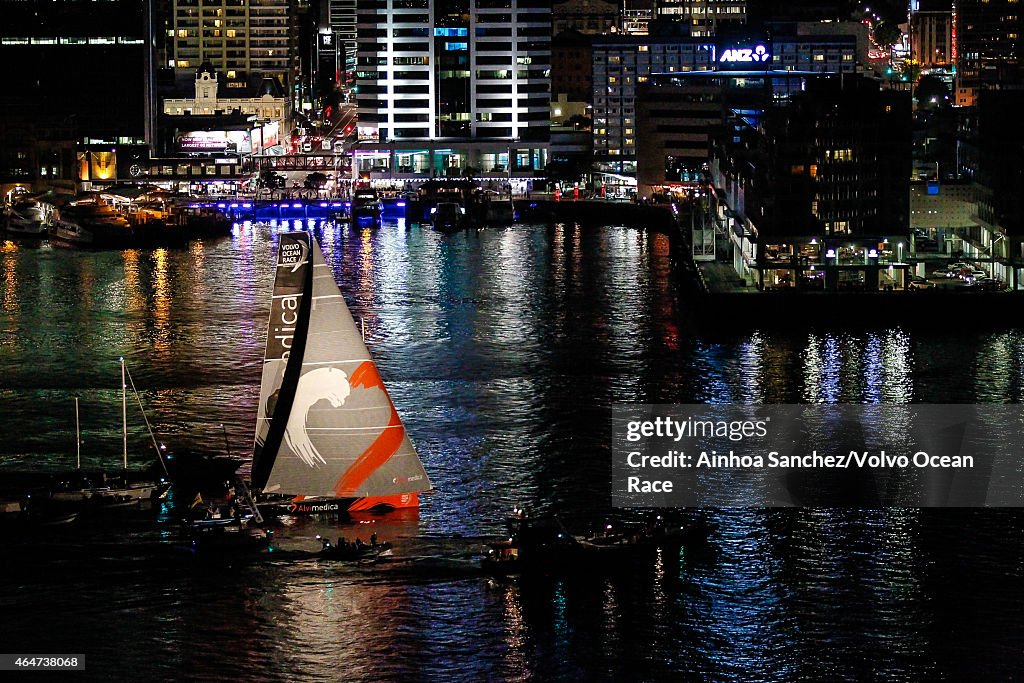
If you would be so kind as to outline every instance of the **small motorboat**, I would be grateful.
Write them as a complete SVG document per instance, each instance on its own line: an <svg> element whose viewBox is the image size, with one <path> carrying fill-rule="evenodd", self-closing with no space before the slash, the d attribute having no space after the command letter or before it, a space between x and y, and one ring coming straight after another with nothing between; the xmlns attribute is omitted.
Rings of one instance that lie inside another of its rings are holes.
<svg viewBox="0 0 1024 683"><path fill-rule="evenodd" d="M269 547L274 531L259 527L249 515L244 517L220 518L193 521L186 520L183 527L184 549L195 554L213 554L263 551Z"/></svg>
<svg viewBox="0 0 1024 683"><path fill-rule="evenodd" d="M431 211L431 215L434 228L438 230L459 230L469 226L469 221L465 207L458 203L454 202L440 202Z"/></svg>
<svg viewBox="0 0 1024 683"><path fill-rule="evenodd" d="M678 551L683 543L693 538L695 530L667 527L660 517L653 523L642 527L631 527L614 531L609 524L598 534L587 536L575 536L566 531L559 520L533 520L528 518L524 511L518 509L508 521L509 539L490 544L481 560L482 570L494 574L549 574L598 571L628 567L635 561L653 557L659 550Z"/></svg>
<svg viewBox="0 0 1024 683"><path fill-rule="evenodd" d="M393 545L389 542L378 543L374 538L370 544L364 544L359 541L350 543L342 537L336 545L318 535L316 539L321 541L322 545L319 557L326 560L347 561L375 561L392 557Z"/></svg>
<svg viewBox="0 0 1024 683"><path fill-rule="evenodd" d="M375 190L371 188L362 188L355 191L352 198L351 205L351 220L354 225L366 224L379 225L381 221L383 206Z"/></svg>

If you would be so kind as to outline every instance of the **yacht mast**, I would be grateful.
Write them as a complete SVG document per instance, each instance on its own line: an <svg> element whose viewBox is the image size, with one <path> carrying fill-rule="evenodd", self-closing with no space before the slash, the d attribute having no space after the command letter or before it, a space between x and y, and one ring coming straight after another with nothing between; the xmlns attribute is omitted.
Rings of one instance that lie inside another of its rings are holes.
<svg viewBox="0 0 1024 683"><path fill-rule="evenodd" d="M76 432L76 469L81 470L80 448L81 444L80 433L79 408L79 399L76 395L75 400Z"/></svg>
<svg viewBox="0 0 1024 683"><path fill-rule="evenodd" d="M122 416L123 420L122 425L123 449L123 469L127 473L127 428L126 405L126 391L125 362L123 356L120 359L122 379Z"/></svg>

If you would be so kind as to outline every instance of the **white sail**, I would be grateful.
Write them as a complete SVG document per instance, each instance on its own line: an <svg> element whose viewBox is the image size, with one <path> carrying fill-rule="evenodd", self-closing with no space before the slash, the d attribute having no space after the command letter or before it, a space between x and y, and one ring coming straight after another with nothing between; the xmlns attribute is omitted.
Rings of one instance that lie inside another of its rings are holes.
<svg viewBox="0 0 1024 683"><path fill-rule="evenodd" d="M281 235L284 273L279 262L277 282L284 280L281 292L276 285L272 319L290 328L286 332L295 335L286 345L268 342L260 401L260 422L257 428L257 457L254 461L253 482L267 491L309 497L364 498L428 491L431 485L355 323L316 242L306 232ZM295 293L291 276L301 274L305 282L301 296Z"/></svg>

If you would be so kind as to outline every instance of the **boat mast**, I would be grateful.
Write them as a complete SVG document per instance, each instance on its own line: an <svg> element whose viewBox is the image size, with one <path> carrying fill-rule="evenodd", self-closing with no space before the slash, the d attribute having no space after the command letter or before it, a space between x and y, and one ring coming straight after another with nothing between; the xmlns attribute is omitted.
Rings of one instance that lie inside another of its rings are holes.
<svg viewBox="0 0 1024 683"><path fill-rule="evenodd" d="M80 449L81 442L80 435L79 406L79 399L76 395L75 400L76 433L76 470L81 470Z"/></svg>
<svg viewBox="0 0 1024 683"><path fill-rule="evenodd" d="M123 449L123 469L127 473L127 428L126 405L126 393L125 362L123 357L120 357L122 380L122 416L123 420L122 425Z"/></svg>

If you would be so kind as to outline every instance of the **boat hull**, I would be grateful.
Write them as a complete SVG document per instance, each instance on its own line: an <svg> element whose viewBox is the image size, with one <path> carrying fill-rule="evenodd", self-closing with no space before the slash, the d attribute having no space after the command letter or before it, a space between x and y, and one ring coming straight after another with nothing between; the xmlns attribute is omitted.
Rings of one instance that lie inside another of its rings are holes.
<svg viewBox="0 0 1024 683"><path fill-rule="evenodd" d="M165 497L170 486L165 483L142 483L120 487L97 487L59 491L54 491L50 496L51 501L63 503L95 503L107 506L127 505L150 500L156 500Z"/></svg>
<svg viewBox="0 0 1024 683"><path fill-rule="evenodd" d="M290 499L260 501L257 506L262 514L271 516L288 515L300 516L326 514L377 513L384 513L397 510L419 509L419 498L417 493L373 497L328 499L322 498L306 498L298 497Z"/></svg>

